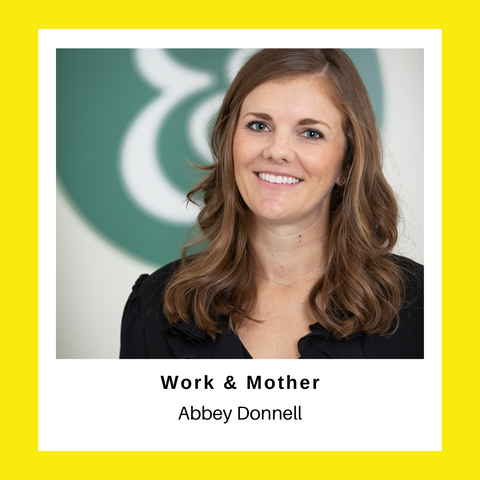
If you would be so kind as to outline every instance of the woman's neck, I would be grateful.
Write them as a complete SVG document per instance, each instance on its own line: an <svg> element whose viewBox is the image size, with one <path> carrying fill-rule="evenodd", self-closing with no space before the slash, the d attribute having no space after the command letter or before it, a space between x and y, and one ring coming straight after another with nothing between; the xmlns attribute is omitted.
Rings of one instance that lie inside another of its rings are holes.
<svg viewBox="0 0 480 480"><path fill-rule="evenodd" d="M328 229L320 219L308 226L302 225L287 225L273 224L257 221L252 222L250 240L257 257L259 264L258 274L263 277L282 284L293 284L304 277L312 275L327 263L328 249Z"/></svg>

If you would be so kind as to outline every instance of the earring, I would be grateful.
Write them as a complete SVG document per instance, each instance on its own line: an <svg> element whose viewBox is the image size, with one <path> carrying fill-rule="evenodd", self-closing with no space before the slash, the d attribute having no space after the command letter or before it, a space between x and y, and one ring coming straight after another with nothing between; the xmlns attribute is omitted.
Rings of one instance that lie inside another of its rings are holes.
<svg viewBox="0 0 480 480"><path fill-rule="evenodd" d="M346 177L345 176L341 178L341 183L342 185L346 183Z"/></svg>

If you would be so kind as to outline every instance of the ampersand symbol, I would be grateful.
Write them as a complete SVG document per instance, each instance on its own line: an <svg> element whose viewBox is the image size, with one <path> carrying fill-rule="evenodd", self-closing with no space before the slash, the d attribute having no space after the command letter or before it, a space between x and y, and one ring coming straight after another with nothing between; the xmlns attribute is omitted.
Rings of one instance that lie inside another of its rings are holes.
<svg viewBox="0 0 480 480"><path fill-rule="evenodd" d="M227 389L236 389L235 383L233 380L233 376L227 376L226 383L225 381L224 388Z"/></svg>

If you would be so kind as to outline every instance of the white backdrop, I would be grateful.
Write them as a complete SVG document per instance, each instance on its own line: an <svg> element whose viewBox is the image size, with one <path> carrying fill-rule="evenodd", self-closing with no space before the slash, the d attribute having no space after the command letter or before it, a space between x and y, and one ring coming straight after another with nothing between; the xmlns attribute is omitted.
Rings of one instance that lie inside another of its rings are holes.
<svg viewBox="0 0 480 480"><path fill-rule="evenodd" d="M125 302L137 277L143 273L150 273L161 266L145 263L127 255L91 229L65 195L61 186L57 185L57 303L57 340L57 358L118 358L121 317ZM405 222L400 226L401 236L396 252L423 263L423 234L424 212L423 196L424 178L423 160L424 156L424 114L423 110L424 78L423 49L381 49L378 53L384 89L384 119L382 129L385 153L385 172L399 199Z"/></svg>

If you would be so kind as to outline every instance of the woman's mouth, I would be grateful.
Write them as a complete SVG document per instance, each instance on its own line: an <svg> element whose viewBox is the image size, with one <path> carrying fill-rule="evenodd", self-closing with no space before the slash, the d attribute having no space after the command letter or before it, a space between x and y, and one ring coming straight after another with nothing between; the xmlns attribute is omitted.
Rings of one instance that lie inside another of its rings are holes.
<svg viewBox="0 0 480 480"><path fill-rule="evenodd" d="M288 176L276 175L260 172L256 172L256 175L261 179L270 183L275 184L296 184L302 181L301 179L294 177Z"/></svg>

